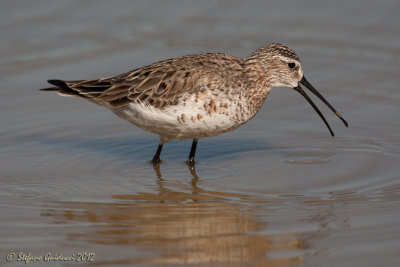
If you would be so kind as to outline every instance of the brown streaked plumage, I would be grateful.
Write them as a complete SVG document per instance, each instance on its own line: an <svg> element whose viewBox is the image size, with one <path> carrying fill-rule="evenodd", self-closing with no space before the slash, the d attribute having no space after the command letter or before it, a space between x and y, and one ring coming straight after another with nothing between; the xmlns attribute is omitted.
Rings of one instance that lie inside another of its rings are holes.
<svg viewBox="0 0 400 267"><path fill-rule="evenodd" d="M230 55L221 53L214 53L191 55L164 60L111 78L75 81L49 80L54 87L42 89L48 91L58 91L59 95L81 97L110 109L117 115L146 130L160 135L160 143L156 153L153 158L153 162L157 164L164 143L175 138L179 139L192 138L193 142L188 161L189 164L194 164L194 157L198 139L205 137L214 136L235 129L252 118L261 107L272 87L290 87L302 94L320 116L332 134L332 130L322 114L300 86L299 83L305 85L309 90L320 98L343 122L347 127L347 123L339 114L315 89L304 77L299 58L290 48L281 44L270 44L257 49L253 54L243 60Z"/></svg>

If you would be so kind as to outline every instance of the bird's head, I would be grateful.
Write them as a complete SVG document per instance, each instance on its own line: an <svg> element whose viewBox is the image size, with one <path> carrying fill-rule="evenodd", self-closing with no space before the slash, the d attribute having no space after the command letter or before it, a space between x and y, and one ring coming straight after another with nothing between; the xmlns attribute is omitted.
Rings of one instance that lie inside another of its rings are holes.
<svg viewBox="0 0 400 267"><path fill-rule="evenodd" d="M343 118L329 103L307 80L304 75L300 60L296 53L288 47L282 44L272 43L258 49L249 57L256 60L264 73L270 88L281 87L288 87L293 89L300 93L312 106L327 126L332 136L334 136L334 134L325 118L318 108L301 87L303 85L319 98L322 101L338 116L347 127L348 123Z"/></svg>

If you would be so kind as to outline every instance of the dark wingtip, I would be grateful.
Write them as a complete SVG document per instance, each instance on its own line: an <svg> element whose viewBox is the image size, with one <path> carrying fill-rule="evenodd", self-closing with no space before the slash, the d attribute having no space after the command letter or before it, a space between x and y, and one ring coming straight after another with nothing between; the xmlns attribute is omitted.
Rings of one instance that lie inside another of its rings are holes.
<svg viewBox="0 0 400 267"><path fill-rule="evenodd" d="M51 79L46 81L52 85L56 86L57 87L43 88L39 90L43 91L58 91L62 90L71 91L71 90L65 82L61 80L55 79Z"/></svg>
<svg viewBox="0 0 400 267"><path fill-rule="evenodd" d="M44 88L38 89L41 91L57 91L57 88L53 87L49 87L51 88Z"/></svg>
<svg viewBox="0 0 400 267"><path fill-rule="evenodd" d="M57 87L47 88L42 89L40 90L47 91L57 91L61 89L66 91L70 92L72 91L70 87L67 85L65 81L56 79L49 79L51 80L47 80L47 82Z"/></svg>
<svg viewBox="0 0 400 267"><path fill-rule="evenodd" d="M51 84L62 88L66 86L66 83L64 81L56 79L51 79L46 81Z"/></svg>
<svg viewBox="0 0 400 267"><path fill-rule="evenodd" d="M44 91L58 91L59 89L67 87L67 85L62 80L50 79L52 80L47 80L47 82L57 87L52 87L39 89L39 90Z"/></svg>

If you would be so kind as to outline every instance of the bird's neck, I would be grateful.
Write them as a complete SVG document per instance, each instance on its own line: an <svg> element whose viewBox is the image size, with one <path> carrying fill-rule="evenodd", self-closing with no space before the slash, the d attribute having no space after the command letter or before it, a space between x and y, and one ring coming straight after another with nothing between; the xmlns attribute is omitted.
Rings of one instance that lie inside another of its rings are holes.
<svg viewBox="0 0 400 267"><path fill-rule="evenodd" d="M271 88L268 78L267 74L261 66L259 59L250 56L249 58L244 59L244 63L245 87L244 96L247 100L250 109L254 110L254 115L262 106Z"/></svg>

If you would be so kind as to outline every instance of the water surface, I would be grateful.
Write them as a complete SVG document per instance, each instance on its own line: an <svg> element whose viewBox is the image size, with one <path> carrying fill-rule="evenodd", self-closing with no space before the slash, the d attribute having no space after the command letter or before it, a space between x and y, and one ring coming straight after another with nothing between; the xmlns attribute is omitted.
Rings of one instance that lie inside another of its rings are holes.
<svg viewBox="0 0 400 267"><path fill-rule="evenodd" d="M68 255L91 252L96 264L107 266L128 266L134 264L145 266L184 265L239 266L398 266L400 243L400 196L399 167L400 157L398 76L400 51L398 1L350 1L323 3L319 1L285 2L211 1L207 2L109 1L5 1L0 4L0 70L0 212L0 262L6 266L21 266L22 262L5 260L9 253L43 256L47 253ZM196 169L188 168L184 163L190 148L190 141L175 141L165 145L162 157L165 161L157 169L148 163L156 149L158 138L118 118L103 108L79 99L66 98L36 90L47 86L45 81L50 78L85 79L112 76L165 58L203 52L225 52L243 58L268 41L286 43L300 55L307 78L339 111L351 125L347 129L318 99L314 100L330 122L336 136L332 138L322 122L303 98L292 90L283 88L273 89L262 109L254 119L236 131L199 142ZM69 263L52 260L47 266L63 266Z"/></svg>

